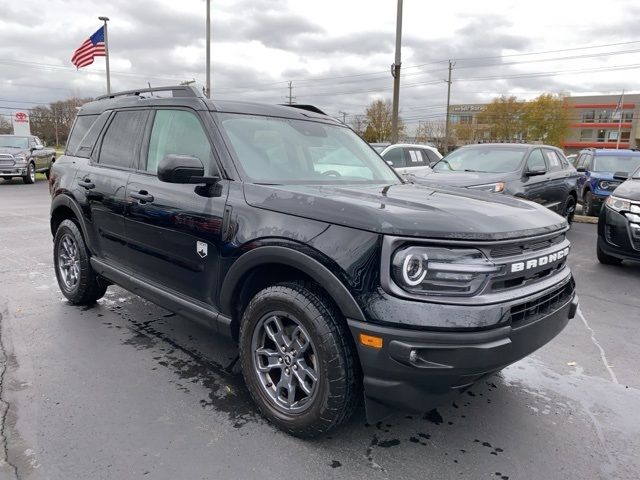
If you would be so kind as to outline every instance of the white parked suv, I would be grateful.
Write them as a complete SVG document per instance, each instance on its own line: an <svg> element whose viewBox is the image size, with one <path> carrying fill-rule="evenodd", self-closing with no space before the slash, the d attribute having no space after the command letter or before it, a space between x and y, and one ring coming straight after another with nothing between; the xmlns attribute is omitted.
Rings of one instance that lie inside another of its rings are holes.
<svg viewBox="0 0 640 480"><path fill-rule="evenodd" d="M380 153L384 160L392 166L400 175L409 175L423 176L432 172L430 166L441 159L442 156L435 147L417 144L394 144L386 147Z"/></svg>

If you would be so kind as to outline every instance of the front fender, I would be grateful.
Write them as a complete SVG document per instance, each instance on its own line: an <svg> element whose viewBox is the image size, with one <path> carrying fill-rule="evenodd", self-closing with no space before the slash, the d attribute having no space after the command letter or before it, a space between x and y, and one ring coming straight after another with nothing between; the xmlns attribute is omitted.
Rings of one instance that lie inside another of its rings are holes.
<svg viewBox="0 0 640 480"><path fill-rule="evenodd" d="M86 224L80 208L70 195L66 193L58 193L52 200L50 211L50 226L52 235L55 236L54 225L57 223L53 221L60 209L67 208L72 211L85 239L89 238ZM91 252L91 243L87 241L87 246Z"/></svg>
<svg viewBox="0 0 640 480"><path fill-rule="evenodd" d="M366 321L365 317L357 302L346 287L330 270L317 260L297 250L281 246L260 246L240 256L233 264L226 275L221 289L220 298L221 312L230 316L233 309L232 303L233 295L246 273L257 267L267 264L280 264L295 268L306 274L324 288L336 303L344 316L361 321Z"/></svg>

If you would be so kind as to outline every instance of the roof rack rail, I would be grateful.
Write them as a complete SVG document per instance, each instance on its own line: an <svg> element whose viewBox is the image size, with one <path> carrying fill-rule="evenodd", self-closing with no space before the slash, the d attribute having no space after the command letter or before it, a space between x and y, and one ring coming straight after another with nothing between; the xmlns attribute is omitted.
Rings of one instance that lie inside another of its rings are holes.
<svg viewBox="0 0 640 480"><path fill-rule="evenodd" d="M161 87L145 88L141 89L118 92L100 96L95 99L97 100L110 99L125 96L138 96L143 93L168 92L172 92L173 97L205 97L198 88L188 85L180 85L178 86L171 86Z"/></svg>
<svg viewBox="0 0 640 480"><path fill-rule="evenodd" d="M326 113L321 110L317 107L313 105L303 104L279 104L282 106L290 107L308 111L324 115L326 115Z"/></svg>

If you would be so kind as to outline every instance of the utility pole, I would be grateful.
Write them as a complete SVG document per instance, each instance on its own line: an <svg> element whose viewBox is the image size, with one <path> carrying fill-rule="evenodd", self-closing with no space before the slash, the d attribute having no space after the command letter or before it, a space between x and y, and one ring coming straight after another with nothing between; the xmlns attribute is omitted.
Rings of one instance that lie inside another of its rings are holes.
<svg viewBox="0 0 640 480"><path fill-rule="evenodd" d="M402 26L402 16L403 0L397 0L397 7L396 41L395 50L395 59L394 64L391 65L391 72L394 79L393 93L392 122L391 143L397 143L398 139L398 121L399 99L400 80L401 60L401 48Z"/></svg>
<svg viewBox="0 0 640 480"><path fill-rule="evenodd" d="M289 95L288 93L287 99L288 105L292 105L293 104L296 97L292 96L292 91L293 87L292 85L292 81L289 81L288 84Z"/></svg>
<svg viewBox="0 0 640 480"><path fill-rule="evenodd" d="M342 122L346 124L346 120L347 112L341 111L337 112L342 115Z"/></svg>
<svg viewBox="0 0 640 480"><path fill-rule="evenodd" d="M210 57L211 53L211 49L210 14L210 0L206 0L206 77L205 96L210 99L211 93L211 74L210 69L211 65L211 61Z"/></svg>
<svg viewBox="0 0 640 480"><path fill-rule="evenodd" d="M105 16L100 16L99 19L104 22L104 33L105 55L106 70L107 90L107 95L110 95L111 88L110 87L110 77L109 54L108 36L107 27L107 23L109 20L109 18Z"/></svg>
<svg viewBox="0 0 640 480"><path fill-rule="evenodd" d="M618 115L619 113L618 129L616 145L616 149L620 149L619 148L621 133L621 127L622 121L624 114L624 107L623 109L624 101L624 90L623 88L621 97L619 101L619 110Z"/></svg>
<svg viewBox="0 0 640 480"><path fill-rule="evenodd" d="M447 84L447 93L446 114L445 131L444 154L448 153L449 141L450 117L450 98L452 69L455 64L449 59L448 74L448 80L444 80Z"/></svg>

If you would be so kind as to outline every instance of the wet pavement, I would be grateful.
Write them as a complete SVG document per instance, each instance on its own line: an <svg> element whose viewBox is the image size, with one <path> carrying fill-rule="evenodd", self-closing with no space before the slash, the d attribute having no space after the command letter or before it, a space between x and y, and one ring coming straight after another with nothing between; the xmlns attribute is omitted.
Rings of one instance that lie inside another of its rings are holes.
<svg viewBox="0 0 640 480"><path fill-rule="evenodd" d="M200 326L114 286L93 309L69 306L57 288L52 266L46 182L0 184L0 479L80 479L345 478L582 479L603 478L638 479L640 475L640 264L624 264L618 267L601 266L595 258L595 225L576 224L569 235L574 247L569 260L576 276L581 303L580 313L551 344L471 389L451 403L421 415L399 413L378 424L367 426L362 410L346 426L319 440L305 441L286 436L262 420L251 403L236 366L235 345Z"/></svg>

